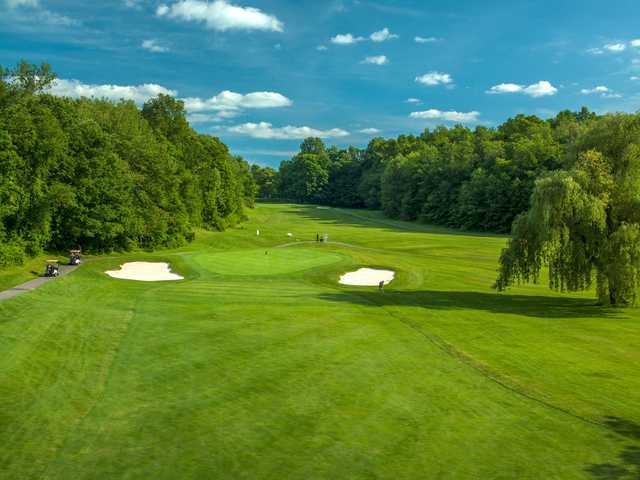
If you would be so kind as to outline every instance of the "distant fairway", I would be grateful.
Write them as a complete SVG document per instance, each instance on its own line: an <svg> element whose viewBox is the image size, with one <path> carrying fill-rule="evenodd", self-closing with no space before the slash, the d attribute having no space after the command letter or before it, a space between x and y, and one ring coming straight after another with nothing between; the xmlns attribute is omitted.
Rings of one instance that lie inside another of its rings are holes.
<svg viewBox="0 0 640 480"><path fill-rule="evenodd" d="M201 232L195 242L182 249L151 254L139 253L92 261L70 275L48 283L33 292L0 303L0 479L343 479L637 479L640 461L640 311L597 308L592 294L559 296L542 286L522 287L500 295L491 290L504 237L466 234L385 219L379 213L287 205L259 205L241 228L222 233ZM165 261L186 280L151 284L108 278L103 272L128 261ZM381 294L376 287L350 287L337 284L341 274L363 266L396 270L396 278ZM331 244L315 244L317 233L328 232ZM14 280L25 275L11 271Z"/></svg>

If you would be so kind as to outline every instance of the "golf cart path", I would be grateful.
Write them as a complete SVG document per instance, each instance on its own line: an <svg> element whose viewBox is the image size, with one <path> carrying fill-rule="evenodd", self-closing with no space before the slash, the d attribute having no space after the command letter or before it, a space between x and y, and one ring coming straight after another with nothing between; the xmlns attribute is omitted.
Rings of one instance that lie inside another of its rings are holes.
<svg viewBox="0 0 640 480"><path fill-rule="evenodd" d="M39 277L7 290L0 292L0 301L6 300L33 290L48 281L55 279L57 277ZM68 274L75 270L79 266L72 266L69 265L60 267L60 276Z"/></svg>

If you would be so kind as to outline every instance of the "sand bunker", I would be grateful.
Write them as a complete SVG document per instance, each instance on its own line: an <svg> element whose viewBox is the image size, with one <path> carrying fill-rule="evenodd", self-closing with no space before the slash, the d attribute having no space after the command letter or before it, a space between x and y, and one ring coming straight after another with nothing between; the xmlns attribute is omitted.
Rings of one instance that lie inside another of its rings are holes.
<svg viewBox="0 0 640 480"><path fill-rule="evenodd" d="M183 280L182 276L171 272L170 268L168 263L134 262L122 264L120 270L106 271L106 274L114 278L149 282L162 281L168 281Z"/></svg>
<svg viewBox="0 0 640 480"><path fill-rule="evenodd" d="M381 281L383 281L385 285L389 284L394 278L396 272L388 270L381 270L366 268L361 268L354 272L349 272L341 276L339 283L344 285L365 286L378 286Z"/></svg>

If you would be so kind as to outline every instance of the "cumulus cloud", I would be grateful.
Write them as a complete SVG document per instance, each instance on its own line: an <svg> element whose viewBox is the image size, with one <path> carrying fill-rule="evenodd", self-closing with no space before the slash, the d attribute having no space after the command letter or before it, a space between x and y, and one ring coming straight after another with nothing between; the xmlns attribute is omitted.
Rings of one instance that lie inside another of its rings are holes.
<svg viewBox="0 0 640 480"><path fill-rule="evenodd" d="M338 128L334 128L329 130L321 130L306 126L296 127L298 126L273 127L272 123L264 122L258 123L247 123L228 128L229 132L241 135L246 135L254 138L263 139L277 139L281 140L302 139L309 137L330 138L336 138L348 136L349 132Z"/></svg>
<svg viewBox="0 0 640 480"><path fill-rule="evenodd" d="M621 95L613 91L605 86L601 85L590 89L583 89L579 92L585 95L598 95L604 98L621 98Z"/></svg>
<svg viewBox="0 0 640 480"><path fill-rule="evenodd" d="M356 43L366 40L362 37L355 37L350 32L346 34L337 34L336 36L332 37L330 41L335 44L340 45L347 45Z"/></svg>
<svg viewBox="0 0 640 480"><path fill-rule="evenodd" d="M605 86L597 86L591 89L583 89L582 88L581 93L587 95L599 93L605 93L610 92L609 88Z"/></svg>
<svg viewBox="0 0 640 480"><path fill-rule="evenodd" d="M597 55L601 55L605 53L620 53L625 51L627 47L626 43L622 43L618 42L619 43L608 43L601 47L595 47L587 49L586 52L590 54ZM635 40L630 42L630 46L640 46L640 42L638 42L638 45L634 45Z"/></svg>
<svg viewBox="0 0 640 480"><path fill-rule="evenodd" d="M511 83L504 83L497 85L491 87L486 93L493 94L497 94L520 93L536 98L555 95L559 90L547 81L540 81L538 82L527 86Z"/></svg>
<svg viewBox="0 0 640 480"><path fill-rule="evenodd" d="M467 123L472 123L477 121L480 113L476 111L467 112L447 111L443 111L435 109L429 109L429 110L417 112L412 112L409 117L414 119L435 120L441 120L450 122Z"/></svg>
<svg viewBox="0 0 640 480"><path fill-rule="evenodd" d="M195 97L185 98L184 101L186 110L190 112L223 111L231 111L245 109L257 109L287 107L293 104L290 99L280 93L267 91L242 94L231 91L223 91L218 94L208 99L203 99Z"/></svg>
<svg viewBox="0 0 640 480"><path fill-rule="evenodd" d="M223 111L225 110L212 113L195 113L187 115L188 122L192 124L213 123L220 122L226 119L233 118L239 115L241 113L238 111Z"/></svg>
<svg viewBox="0 0 640 480"><path fill-rule="evenodd" d="M434 43L438 41L438 38L434 37L427 37L415 36L414 39L415 43L423 44L428 43Z"/></svg>
<svg viewBox="0 0 640 480"><path fill-rule="evenodd" d="M635 39L631 41L630 44L633 47L640 47L640 39Z"/></svg>
<svg viewBox="0 0 640 480"><path fill-rule="evenodd" d="M6 0L7 6L12 9L20 7L30 7L35 8L39 6L39 0Z"/></svg>
<svg viewBox="0 0 640 480"><path fill-rule="evenodd" d="M39 0L6 0L7 7L11 10L16 10L29 9L28 15L27 17L26 11L22 19L29 21L35 24L42 24L57 27L73 26L81 24L80 22L71 18L54 12L42 7Z"/></svg>
<svg viewBox="0 0 640 480"><path fill-rule="evenodd" d="M618 53L623 51L626 49L626 45L623 43L614 43L610 44L606 44L603 48L608 51L615 53Z"/></svg>
<svg viewBox="0 0 640 480"><path fill-rule="evenodd" d="M324 51L328 50L326 46L324 45L318 45L316 48L317 51Z"/></svg>
<svg viewBox="0 0 640 480"><path fill-rule="evenodd" d="M49 93L58 96L63 96L75 98L85 97L96 98L104 98L112 100L132 100L137 103L143 103L149 99L157 96L160 94L175 96L177 92L156 84L144 84L135 86L107 85L84 84L77 80L73 80L57 79L49 89Z"/></svg>
<svg viewBox="0 0 640 480"><path fill-rule="evenodd" d="M246 30L259 30L283 32L283 23L273 15L267 14L256 8L250 7L243 7L231 4L224 0L215 0L211 3L203 0L181 0L169 6L165 4L160 5L155 12L157 16L193 22L204 22L208 29L223 31L235 29Z"/></svg>
<svg viewBox="0 0 640 480"><path fill-rule="evenodd" d="M385 55L382 55L378 56L369 56L362 60L361 63L366 64L372 64L381 66L389 63L388 59Z"/></svg>
<svg viewBox="0 0 640 480"><path fill-rule="evenodd" d="M128 8L140 9L140 6L141 0L124 0L124 5Z"/></svg>
<svg viewBox="0 0 640 480"><path fill-rule="evenodd" d="M405 103L411 103L416 104L421 102L420 99L411 97L405 100Z"/></svg>
<svg viewBox="0 0 640 480"><path fill-rule="evenodd" d="M529 96L536 98L546 96L551 96L555 95L559 90L550 83L551 82L545 81L539 81L538 83L532 84L528 86L523 89L523 93Z"/></svg>
<svg viewBox="0 0 640 480"><path fill-rule="evenodd" d="M155 40L151 39L147 40L142 41L142 48L150 51L156 53L164 53L169 52L169 48L160 44Z"/></svg>
<svg viewBox="0 0 640 480"><path fill-rule="evenodd" d="M373 135L376 134L380 133L380 130L376 128L367 128L359 130L360 133Z"/></svg>
<svg viewBox="0 0 640 480"><path fill-rule="evenodd" d="M630 80L635 81L640 80L640 77L638 76L632 76L631 75Z"/></svg>
<svg viewBox="0 0 640 480"><path fill-rule="evenodd" d="M386 27L381 30L372 33L369 38L374 42L382 42L393 39L399 38L399 36L391 33L389 29Z"/></svg>
<svg viewBox="0 0 640 480"><path fill-rule="evenodd" d="M452 84L453 80L450 74L438 72L433 71L415 78L416 82L429 86L445 85Z"/></svg>
<svg viewBox="0 0 640 480"><path fill-rule="evenodd" d="M524 87L520 85L511 83L503 83L498 85L492 86L487 93L495 94L504 93L517 93L522 92Z"/></svg>

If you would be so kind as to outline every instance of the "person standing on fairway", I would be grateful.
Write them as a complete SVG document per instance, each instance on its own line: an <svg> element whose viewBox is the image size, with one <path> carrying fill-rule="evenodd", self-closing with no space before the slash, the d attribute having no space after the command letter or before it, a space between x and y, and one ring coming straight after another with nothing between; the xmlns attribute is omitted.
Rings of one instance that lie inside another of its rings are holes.
<svg viewBox="0 0 640 480"><path fill-rule="evenodd" d="M379 291L383 292L384 290L384 282L385 284L384 280L383 280L379 282Z"/></svg>

